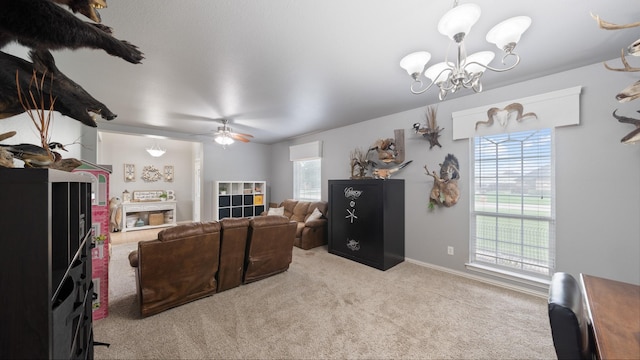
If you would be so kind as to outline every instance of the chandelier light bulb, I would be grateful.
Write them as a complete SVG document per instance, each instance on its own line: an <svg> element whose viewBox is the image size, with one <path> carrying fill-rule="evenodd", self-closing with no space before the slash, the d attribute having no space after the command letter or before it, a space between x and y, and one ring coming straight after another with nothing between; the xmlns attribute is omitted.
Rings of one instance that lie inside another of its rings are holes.
<svg viewBox="0 0 640 360"><path fill-rule="evenodd" d="M448 78L452 71L451 67L445 62L441 62L435 64L431 66L426 70L424 74L426 78L430 79L433 83L439 83L444 81ZM449 70L444 72L443 70Z"/></svg>
<svg viewBox="0 0 640 360"><path fill-rule="evenodd" d="M503 21L492 28L487 34L486 39L488 42L493 43L501 50L508 52L510 52L520 40L521 36L529 27L531 23L531 18L526 16L518 16Z"/></svg>
<svg viewBox="0 0 640 360"><path fill-rule="evenodd" d="M464 68L467 72L472 73L478 73L478 72L482 73L486 70L486 66L494 59L495 55L492 51L482 51L469 55L466 59ZM479 63L485 66L481 66L473 63Z"/></svg>
<svg viewBox="0 0 640 360"><path fill-rule="evenodd" d="M400 64L401 67L406 70L409 75L415 78L423 72L426 65L429 61L431 57L431 53L424 51L415 52L405 56L401 59Z"/></svg>
<svg viewBox="0 0 640 360"><path fill-rule="evenodd" d="M478 20L481 14L481 10L479 6L475 4L463 4L453 8L443 15L438 24L438 31L442 34L459 43L463 40L465 35L469 33L471 28Z"/></svg>

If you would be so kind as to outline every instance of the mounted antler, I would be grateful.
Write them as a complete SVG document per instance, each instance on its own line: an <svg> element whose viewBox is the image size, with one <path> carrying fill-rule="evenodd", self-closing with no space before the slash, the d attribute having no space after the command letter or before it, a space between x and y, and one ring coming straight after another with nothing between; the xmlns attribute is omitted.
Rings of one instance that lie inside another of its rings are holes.
<svg viewBox="0 0 640 360"><path fill-rule="evenodd" d="M636 119L624 116L617 115L617 108L613 113L613 117L617 119L620 123L626 123L634 125L636 128L621 139L621 143L634 143L640 141L640 119Z"/></svg>
<svg viewBox="0 0 640 360"><path fill-rule="evenodd" d="M591 14L592 18L597 21L598 25L601 29L610 30L615 30L626 29L640 26L640 22L631 23L627 24L616 24L608 22L603 20L597 15ZM621 58L624 68L613 68L604 63L604 66L609 70L615 71L630 72L635 72L640 71L640 68L635 68L630 66L626 60L624 53L624 48L621 51ZM635 56L640 56L640 38L631 44L627 49L629 54Z"/></svg>
<svg viewBox="0 0 640 360"><path fill-rule="evenodd" d="M608 22L601 19L598 15L593 15L595 14L591 13L591 17L597 21L598 25L601 29L610 30L616 30L629 28L636 27L640 26L640 22L631 23L629 24L625 24L621 25Z"/></svg>
<svg viewBox="0 0 640 360"><path fill-rule="evenodd" d="M629 65L624 54L624 49L621 49L621 60L624 66L624 68L616 68L610 67L605 61L604 65L608 70L626 72L636 72L640 71L640 68L632 67Z"/></svg>

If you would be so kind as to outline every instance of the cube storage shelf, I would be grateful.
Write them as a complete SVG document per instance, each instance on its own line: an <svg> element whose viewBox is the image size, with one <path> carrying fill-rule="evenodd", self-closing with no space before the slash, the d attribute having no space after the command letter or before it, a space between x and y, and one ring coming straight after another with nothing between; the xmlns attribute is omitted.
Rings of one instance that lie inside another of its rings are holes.
<svg viewBox="0 0 640 360"><path fill-rule="evenodd" d="M92 299L94 295L92 277L92 235L91 178L85 174L46 169L0 168L0 199L9 206L0 217L0 227L3 235L0 244L0 293L3 299L0 309L1 328L0 343L0 359L93 359Z"/></svg>
<svg viewBox="0 0 640 360"><path fill-rule="evenodd" d="M230 217L251 217L259 215L265 210L266 198L265 192L266 190L266 181L217 181L214 188L215 198L215 214L217 220Z"/></svg>

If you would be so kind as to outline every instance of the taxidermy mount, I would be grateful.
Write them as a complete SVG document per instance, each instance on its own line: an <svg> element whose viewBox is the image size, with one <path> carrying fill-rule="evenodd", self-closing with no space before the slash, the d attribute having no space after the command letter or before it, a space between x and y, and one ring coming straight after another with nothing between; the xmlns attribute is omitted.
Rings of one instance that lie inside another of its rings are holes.
<svg viewBox="0 0 640 360"><path fill-rule="evenodd" d="M84 48L101 49L114 56L120 57L128 62L136 64L141 62L143 55L136 46L126 41L116 39L110 33L110 28L99 24L84 22L50 0L2 0L0 4L0 48L13 41L34 49L73 49ZM84 2L91 4L99 4L99 1L81 0L59 0L58 2L69 5L72 10L86 9L86 6L80 6Z"/></svg>
<svg viewBox="0 0 640 360"><path fill-rule="evenodd" d="M430 195L429 208L432 209L437 205L443 205L446 207L450 207L454 205L459 201L460 193L458 186L458 180L460 177L458 159L452 154L448 154L445 158L444 162L440 165L440 174L438 175L435 170L430 173L426 165L424 167L428 176L432 176L434 179L434 183Z"/></svg>
<svg viewBox="0 0 640 360"><path fill-rule="evenodd" d="M401 164L404 160L405 155L404 138L404 129L396 129L394 132L394 138L379 139L367 150L367 157L371 151L375 151L378 159L382 164L392 163Z"/></svg>
<svg viewBox="0 0 640 360"><path fill-rule="evenodd" d="M444 128L439 128L436 118L437 112L437 108L432 106L428 106L425 114L426 120L426 126L422 128L420 123L412 124L416 134L420 134L429 141L430 145L429 150L435 146L442 147L438 139L440 136L440 132L444 130Z"/></svg>
<svg viewBox="0 0 640 360"><path fill-rule="evenodd" d="M513 103L506 106L502 109L496 108L497 107L490 108L487 112L488 119L485 121L480 121L476 122L475 129L478 130L478 125L483 124L489 126L493 125L495 119L496 119L503 128L507 127L508 122L513 116L515 113L515 120L519 122L527 118L532 117L537 118L536 114L532 112L527 113L523 113L523 105L519 103Z"/></svg>
<svg viewBox="0 0 640 360"><path fill-rule="evenodd" d="M30 101L26 104L32 109L40 108L47 109L52 109L92 127L98 126L89 112L100 114L106 120L113 120L117 115L110 111L105 105L94 98L81 87L58 70L51 54L45 50L31 51L29 54L34 63L31 63L15 56L0 52L0 119L7 118L22 113L26 110L21 103L17 95L19 86L23 92L32 86L32 76L36 75L38 85L42 87L42 99L36 94L36 103Z"/></svg>
<svg viewBox="0 0 640 360"><path fill-rule="evenodd" d="M636 119L624 116L616 115L617 109L613 113L613 117L617 119L620 123L626 123L634 125L636 128L621 139L621 142L627 144L638 142L640 142L640 119Z"/></svg>

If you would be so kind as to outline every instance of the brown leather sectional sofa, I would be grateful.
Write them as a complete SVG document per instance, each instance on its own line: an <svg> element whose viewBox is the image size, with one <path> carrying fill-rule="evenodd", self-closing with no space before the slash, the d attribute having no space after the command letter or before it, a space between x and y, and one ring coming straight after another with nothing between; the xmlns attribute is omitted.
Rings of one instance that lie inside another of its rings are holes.
<svg viewBox="0 0 640 360"><path fill-rule="evenodd" d="M297 223L294 245L298 247L306 250L327 244L328 226L327 213L329 204L325 201L318 201L314 202L306 201L300 201L292 199L288 199L277 205L284 208L284 216ZM309 219L316 208L320 211L321 217L317 219Z"/></svg>
<svg viewBox="0 0 640 360"><path fill-rule="evenodd" d="M156 240L140 241L137 249L129 254L130 265L136 269L136 283L140 312L143 317L153 315L166 310L237 286L255 281L286 271L292 260L292 250L296 227L296 223L283 216L268 216L251 219L243 218L229 218L216 222L183 224L160 231Z"/></svg>

